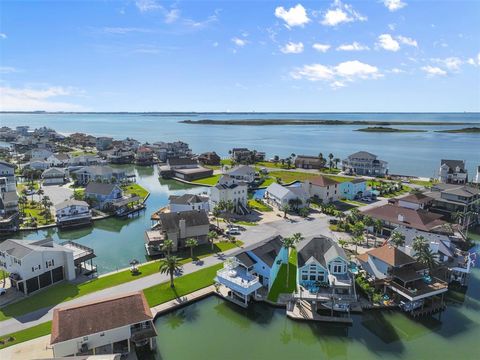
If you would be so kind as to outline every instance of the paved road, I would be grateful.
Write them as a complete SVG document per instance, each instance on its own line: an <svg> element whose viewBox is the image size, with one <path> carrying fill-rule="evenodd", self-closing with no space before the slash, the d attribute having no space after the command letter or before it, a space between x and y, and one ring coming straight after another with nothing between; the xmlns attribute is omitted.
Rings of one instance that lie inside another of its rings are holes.
<svg viewBox="0 0 480 360"><path fill-rule="evenodd" d="M143 278L86 295L70 301L64 302L52 308L46 308L15 318L13 318L0 322L0 336L25 329L39 324L51 320L53 315L53 308L93 301L106 297L118 296L127 292L138 291L169 280L168 275L157 273ZM321 214L314 214L310 220L294 217L296 218L286 219L280 218L276 221L255 226L248 227L238 238L244 242L244 246L249 246L264 240L272 236L280 234L284 236L288 236L299 231L306 238L321 234L333 236L328 228L328 220L326 216ZM202 268L208 267L223 262L226 257L242 250L237 249L233 249L221 254L217 254L202 259L198 262L193 263L189 263L183 266L183 274L187 274L192 273Z"/></svg>
<svg viewBox="0 0 480 360"><path fill-rule="evenodd" d="M64 201L65 200L70 199L73 194L73 190L65 186L53 185L50 185L46 186L41 186L44 191L44 196L48 196L54 205L58 204ZM39 195L33 195L33 197L35 201L39 201L41 200Z"/></svg>

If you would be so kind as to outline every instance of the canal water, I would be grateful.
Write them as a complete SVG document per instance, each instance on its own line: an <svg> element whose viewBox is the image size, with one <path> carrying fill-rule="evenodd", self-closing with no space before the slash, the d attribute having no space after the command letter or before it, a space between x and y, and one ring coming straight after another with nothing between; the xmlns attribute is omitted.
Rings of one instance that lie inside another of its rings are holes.
<svg viewBox="0 0 480 360"><path fill-rule="evenodd" d="M452 359L464 360L479 358L480 346L480 271L478 264L470 279L470 285L465 294L457 292L449 293L447 311L428 319L414 321L398 311L370 311L360 315L354 315L353 326L349 327L320 323L297 322L286 318L284 309L278 309L262 304L253 304L246 310L218 298L212 297L156 319L156 326L158 333L156 359L168 360L201 359L226 359L230 360L259 359L291 360L296 359Z"/></svg>
<svg viewBox="0 0 480 360"><path fill-rule="evenodd" d="M124 166L128 171L135 173L137 182L151 193L146 203L147 209L132 218L126 219L110 218L94 222L93 227L59 231L55 228L31 232L16 233L13 237L32 240L51 236L55 241L60 242L71 240L83 245L93 248L97 256L94 262L97 266L99 275L129 266L129 262L134 259L144 262L149 260L146 256L144 244L144 232L152 225L150 217L155 210L168 204L168 196L173 195L180 195L186 192L195 193L201 193L207 191L207 187L199 187L191 186L170 180L159 180L156 167Z"/></svg>

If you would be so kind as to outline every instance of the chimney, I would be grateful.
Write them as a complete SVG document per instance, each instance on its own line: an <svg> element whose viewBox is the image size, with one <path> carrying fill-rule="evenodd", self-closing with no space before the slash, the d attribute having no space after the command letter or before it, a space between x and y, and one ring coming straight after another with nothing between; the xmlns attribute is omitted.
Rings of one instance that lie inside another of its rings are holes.
<svg viewBox="0 0 480 360"><path fill-rule="evenodd" d="M398 221L400 222L404 222L405 221L404 216L405 215L399 214L398 215Z"/></svg>

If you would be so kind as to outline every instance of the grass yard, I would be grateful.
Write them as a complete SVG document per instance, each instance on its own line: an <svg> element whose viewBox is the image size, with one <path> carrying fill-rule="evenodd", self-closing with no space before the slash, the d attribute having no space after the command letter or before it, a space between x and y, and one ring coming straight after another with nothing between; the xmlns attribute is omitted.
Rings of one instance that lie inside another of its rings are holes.
<svg viewBox="0 0 480 360"><path fill-rule="evenodd" d="M221 176L221 174L217 174L206 178L195 180L192 181L192 183L203 185L209 185L211 186L216 185L216 184Z"/></svg>
<svg viewBox="0 0 480 360"><path fill-rule="evenodd" d="M289 257L289 262L290 266L289 273L289 280L288 287L286 283L287 275L287 264L282 264L276 278L268 295L268 300L276 302L280 293L291 293L295 291L296 287L297 258L297 254L296 250L291 250Z"/></svg>
<svg viewBox="0 0 480 360"><path fill-rule="evenodd" d="M305 172L293 171L273 171L268 174L275 178L279 178L284 183L291 183L295 181L304 181L321 175L316 173L311 172L309 173ZM329 175L325 175L325 176L334 180L338 182L343 182L350 181L351 178L341 176Z"/></svg>
<svg viewBox="0 0 480 360"><path fill-rule="evenodd" d="M43 336L50 334L51 330L51 326L52 322L48 320L48 322L37 325L30 328L13 333L2 336L0 336L0 349L1 349L23 342L37 338ZM12 339L12 341L8 341L8 339Z"/></svg>
<svg viewBox="0 0 480 360"><path fill-rule="evenodd" d="M131 183L131 184L122 185L121 187L124 192L125 193L129 195L136 195L142 198L143 200L147 196L149 192L144 188L140 185L135 183Z"/></svg>
<svg viewBox="0 0 480 360"><path fill-rule="evenodd" d="M80 150L71 152L70 151L70 155L73 157L88 155L96 155L96 152L90 151L85 151Z"/></svg>
<svg viewBox="0 0 480 360"><path fill-rule="evenodd" d="M260 212L269 212L273 211L271 207L268 205L255 199L251 199L249 200L248 201L248 206L252 209L256 210Z"/></svg>
<svg viewBox="0 0 480 360"><path fill-rule="evenodd" d="M219 264L211 267L205 268L190 274L184 275L174 279L175 288L172 289L169 282L164 283L148 288L143 291L150 307L155 306L185 295L197 290L204 288L213 284L217 271L223 267L223 264Z"/></svg>
<svg viewBox="0 0 480 360"><path fill-rule="evenodd" d="M232 164L233 164L231 159L223 159L220 161L221 165L232 166Z"/></svg>
<svg viewBox="0 0 480 360"><path fill-rule="evenodd" d="M327 175L327 177L340 183L347 182L352 180L355 178L343 177L345 176L331 175Z"/></svg>
<svg viewBox="0 0 480 360"><path fill-rule="evenodd" d="M51 216L49 220L47 220L43 214L42 215L43 209L40 204L37 203L36 205L32 206L33 205L29 202L25 207L24 211L25 215L24 218L29 218L34 217L36 220L37 225L46 225L55 223L55 220L53 215Z"/></svg>
<svg viewBox="0 0 480 360"><path fill-rule="evenodd" d="M29 183L18 183L16 189L17 187L17 191L21 196L21 192L24 190L22 189L27 189L27 191L29 187ZM40 186L40 184L38 181L34 181L33 184L35 190L39 190Z"/></svg>
<svg viewBox="0 0 480 360"><path fill-rule="evenodd" d="M262 187L267 187L273 183L276 182L276 178L274 177L269 176L269 177L264 178L263 182L259 185Z"/></svg>
<svg viewBox="0 0 480 360"><path fill-rule="evenodd" d="M87 282L79 284L75 284L64 282L44 290L27 298L0 309L0 321L26 314L33 311L52 306L82 296L101 290L135 280L158 272L158 260L138 267L139 273L133 276L129 269L106 276L97 278ZM244 244L240 241L234 243L230 242L219 242L214 245L214 252L223 252ZM202 258L211 255L212 253L210 244L199 246L193 250L195 258ZM184 264L192 261L189 249L187 249L179 254L182 263Z"/></svg>
<svg viewBox="0 0 480 360"><path fill-rule="evenodd" d="M267 161L263 161L259 162L256 162L255 165L257 168L266 167L264 168L269 168L288 169L295 169L295 168L292 164L289 168L286 163L283 165L282 166L281 162L275 163Z"/></svg>
<svg viewBox="0 0 480 360"><path fill-rule="evenodd" d="M410 183L415 184L420 186L429 187L433 186L434 182L430 181L416 180L409 180Z"/></svg>

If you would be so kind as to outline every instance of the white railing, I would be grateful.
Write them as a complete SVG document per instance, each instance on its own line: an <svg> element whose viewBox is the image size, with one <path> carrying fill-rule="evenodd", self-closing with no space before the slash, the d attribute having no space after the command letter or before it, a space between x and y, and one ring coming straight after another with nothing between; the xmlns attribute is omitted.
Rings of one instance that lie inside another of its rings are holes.
<svg viewBox="0 0 480 360"><path fill-rule="evenodd" d="M230 270L225 268L217 271L217 278L226 280L239 286L244 288L248 288L258 283L259 283L259 277L249 274L245 272L241 272L237 270ZM232 272L236 272L234 277Z"/></svg>

